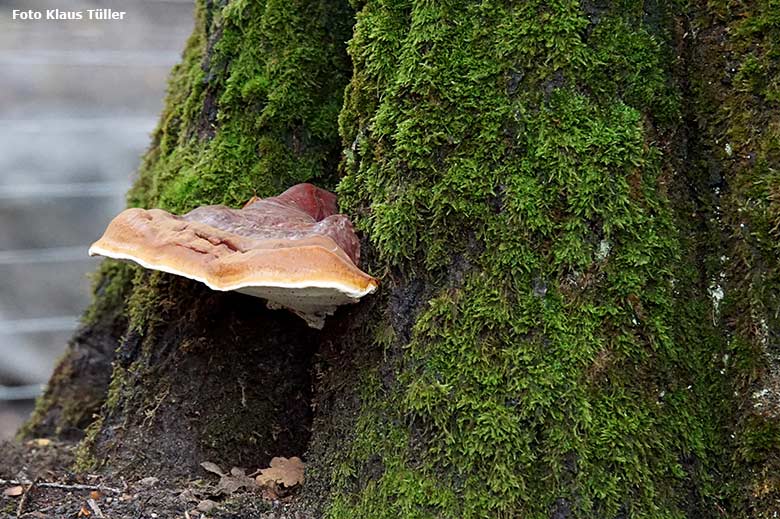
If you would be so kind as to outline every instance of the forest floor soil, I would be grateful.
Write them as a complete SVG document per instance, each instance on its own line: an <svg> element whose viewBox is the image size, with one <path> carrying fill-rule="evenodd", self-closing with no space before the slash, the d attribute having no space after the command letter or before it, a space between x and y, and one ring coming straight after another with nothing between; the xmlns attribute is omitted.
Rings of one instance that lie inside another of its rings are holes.
<svg viewBox="0 0 780 519"><path fill-rule="evenodd" d="M219 477L204 470L202 474L194 474L190 477L167 481L155 477L135 478L130 482L121 477L73 472L62 467L72 467L75 459L76 445L45 440L34 440L26 443L14 442L0 442L0 519L78 519L82 518L163 519L175 518L192 519L311 519L313 515L301 510L293 493L279 500L271 500L259 489L240 488L227 493L220 486Z"/></svg>

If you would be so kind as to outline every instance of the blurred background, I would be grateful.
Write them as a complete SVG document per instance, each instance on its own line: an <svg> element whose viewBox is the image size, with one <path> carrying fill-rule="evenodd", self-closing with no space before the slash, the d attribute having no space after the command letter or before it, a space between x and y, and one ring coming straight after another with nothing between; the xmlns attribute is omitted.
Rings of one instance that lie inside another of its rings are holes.
<svg viewBox="0 0 780 519"><path fill-rule="evenodd" d="M124 196L161 111L169 68L177 62L193 23L193 0L0 0L0 440L11 437L29 412L88 303L90 283L88 277L99 261L86 257L89 244L99 237L109 220L124 207ZM12 21L12 9L54 9L69 10L109 8L128 12L123 21Z"/></svg>

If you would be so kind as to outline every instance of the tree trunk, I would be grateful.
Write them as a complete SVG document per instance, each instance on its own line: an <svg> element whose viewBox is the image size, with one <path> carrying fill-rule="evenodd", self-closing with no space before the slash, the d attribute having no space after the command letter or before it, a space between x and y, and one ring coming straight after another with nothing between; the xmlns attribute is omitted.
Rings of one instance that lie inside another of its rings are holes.
<svg viewBox="0 0 780 519"><path fill-rule="evenodd" d="M269 196L303 180L338 191L340 206L363 234L363 269L382 280L379 293L328 318L323 331L310 330L299 318L246 296L213 292L194 282L106 260L96 281L95 300L22 435L81 438L77 467L111 474L193 476L203 460L256 469L275 456L304 455L308 478L299 499L313 515L333 518L534 517L768 517L780 508L780 406L778 229L780 225L779 6L772 0L733 5L662 2L414 2L410 1L296 2L233 0L198 4L195 31L173 76L165 109L128 204L182 212L213 202L239 206L253 195Z"/></svg>
<svg viewBox="0 0 780 519"><path fill-rule="evenodd" d="M774 0L741 3L703 2L694 9L690 30L693 41L690 75L692 125L696 132L695 150L690 166L698 172L697 195L719 235L711 234L712 247L707 260L711 294L723 300L717 305L718 328L726 347L720 368L729 377L733 392L732 408L728 409L726 462L734 479L730 483L736 493L736 508L754 517L772 517L780 514L780 3Z"/></svg>

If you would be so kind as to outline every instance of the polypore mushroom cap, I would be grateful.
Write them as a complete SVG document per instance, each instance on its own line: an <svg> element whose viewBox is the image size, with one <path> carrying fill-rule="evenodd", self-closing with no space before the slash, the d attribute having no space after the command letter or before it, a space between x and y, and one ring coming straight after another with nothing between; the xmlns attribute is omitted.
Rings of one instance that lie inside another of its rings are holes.
<svg viewBox="0 0 780 519"><path fill-rule="evenodd" d="M254 198L240 210L217 205L200 207L182 216L177 216L158 209L127 209L114 218L101 238L90 247L88 254L135 262L146 268L166 272L202 282L214 290L239 292L266 299L270 308L287 308L303 318L311 327L322 328L325 316L332 314L339 305L357 302L362 297L376 290L379 282L358 268L360 245L351 223L345 215L336 214L336 195L308 184L298 184L278 196L265 199Z"/></svg>

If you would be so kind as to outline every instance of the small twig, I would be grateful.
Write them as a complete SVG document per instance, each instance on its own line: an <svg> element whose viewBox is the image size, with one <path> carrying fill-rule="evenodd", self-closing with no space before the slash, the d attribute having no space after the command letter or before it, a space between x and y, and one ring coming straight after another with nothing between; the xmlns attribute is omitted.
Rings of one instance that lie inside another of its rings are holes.
<svg viewBox="0 0 780 519"><path fill-rule="evenodd" d="M9 486L14 485L12 486L27 485L32 484L32 482L27 480L8 480L0 479L0 485L7 485Z"/></svg>
<svg viewBox="0 0 780 519"><path fill-rule="evenodd" d="M168 396L170 392L170 387L168 387L162 394L156 403L155 407L151 410L145 411L145 417L142 423L142 426L145 427L152 424L156 416L157 412L165 400Z"/></svg>
<svg viewBox="0 0 780 519"><path fill-rule="evenodd" d="M90 498L86 501L93 512L96 519L105 519L105 516L104 516L102 511L95 500L91 498Z"/></svg>
<svg viewBox="0 0 780 519"><path fill-rule="evenodd" d="M88 490L107 491L118 494L121 494L121 490L115 488L98 485L72 485L52 483L40 483L36 486L41 487L60 489L69 490Z"/></svg>
<svg viewBox="0 0 780 519"><path fill-rule="evenodd" d="M42 482L40 483L35 483L35 486L41 488L50 488L66 490L91 490L106 491L121 494L121 490L115 488L98 485L68 484ZM33 482L21 480L6 480L0 479L0 485L20 485L24 486L29 485L33 485Z"/></svg>
<svg viewBox="0 0 780 519"><path fill-rule="evenodd" d="M20 499L17 509L17 519L21 518L24 514L24 510L27 500L28 495L33 489L38 479L32 482L28 485L23 485L23 492Z"/></svg>
<svg viewBox="0 0 780 519"><path fill-rule="evenodd" d="M51 510L55 508L56 505L53 505L49 506L32 511L26 512L23 514L22 518L30 516L34 514L42 514Z"/></svg>
<svg viewBox="0 0 780 519"><path fill-rule="evenodd" d="M242 407L246 408L247 407L247 403L245 387L243 380L239 380L239 384L241 389L241 403Z"/></svg>
<svg viewBox="0 0 780 519"><path fill-rule="evenodd" d="M42 514L51 510L55 508L56 505L53 505L24 513L22 517L26 517L31 515L34 514Z"/></svg>

